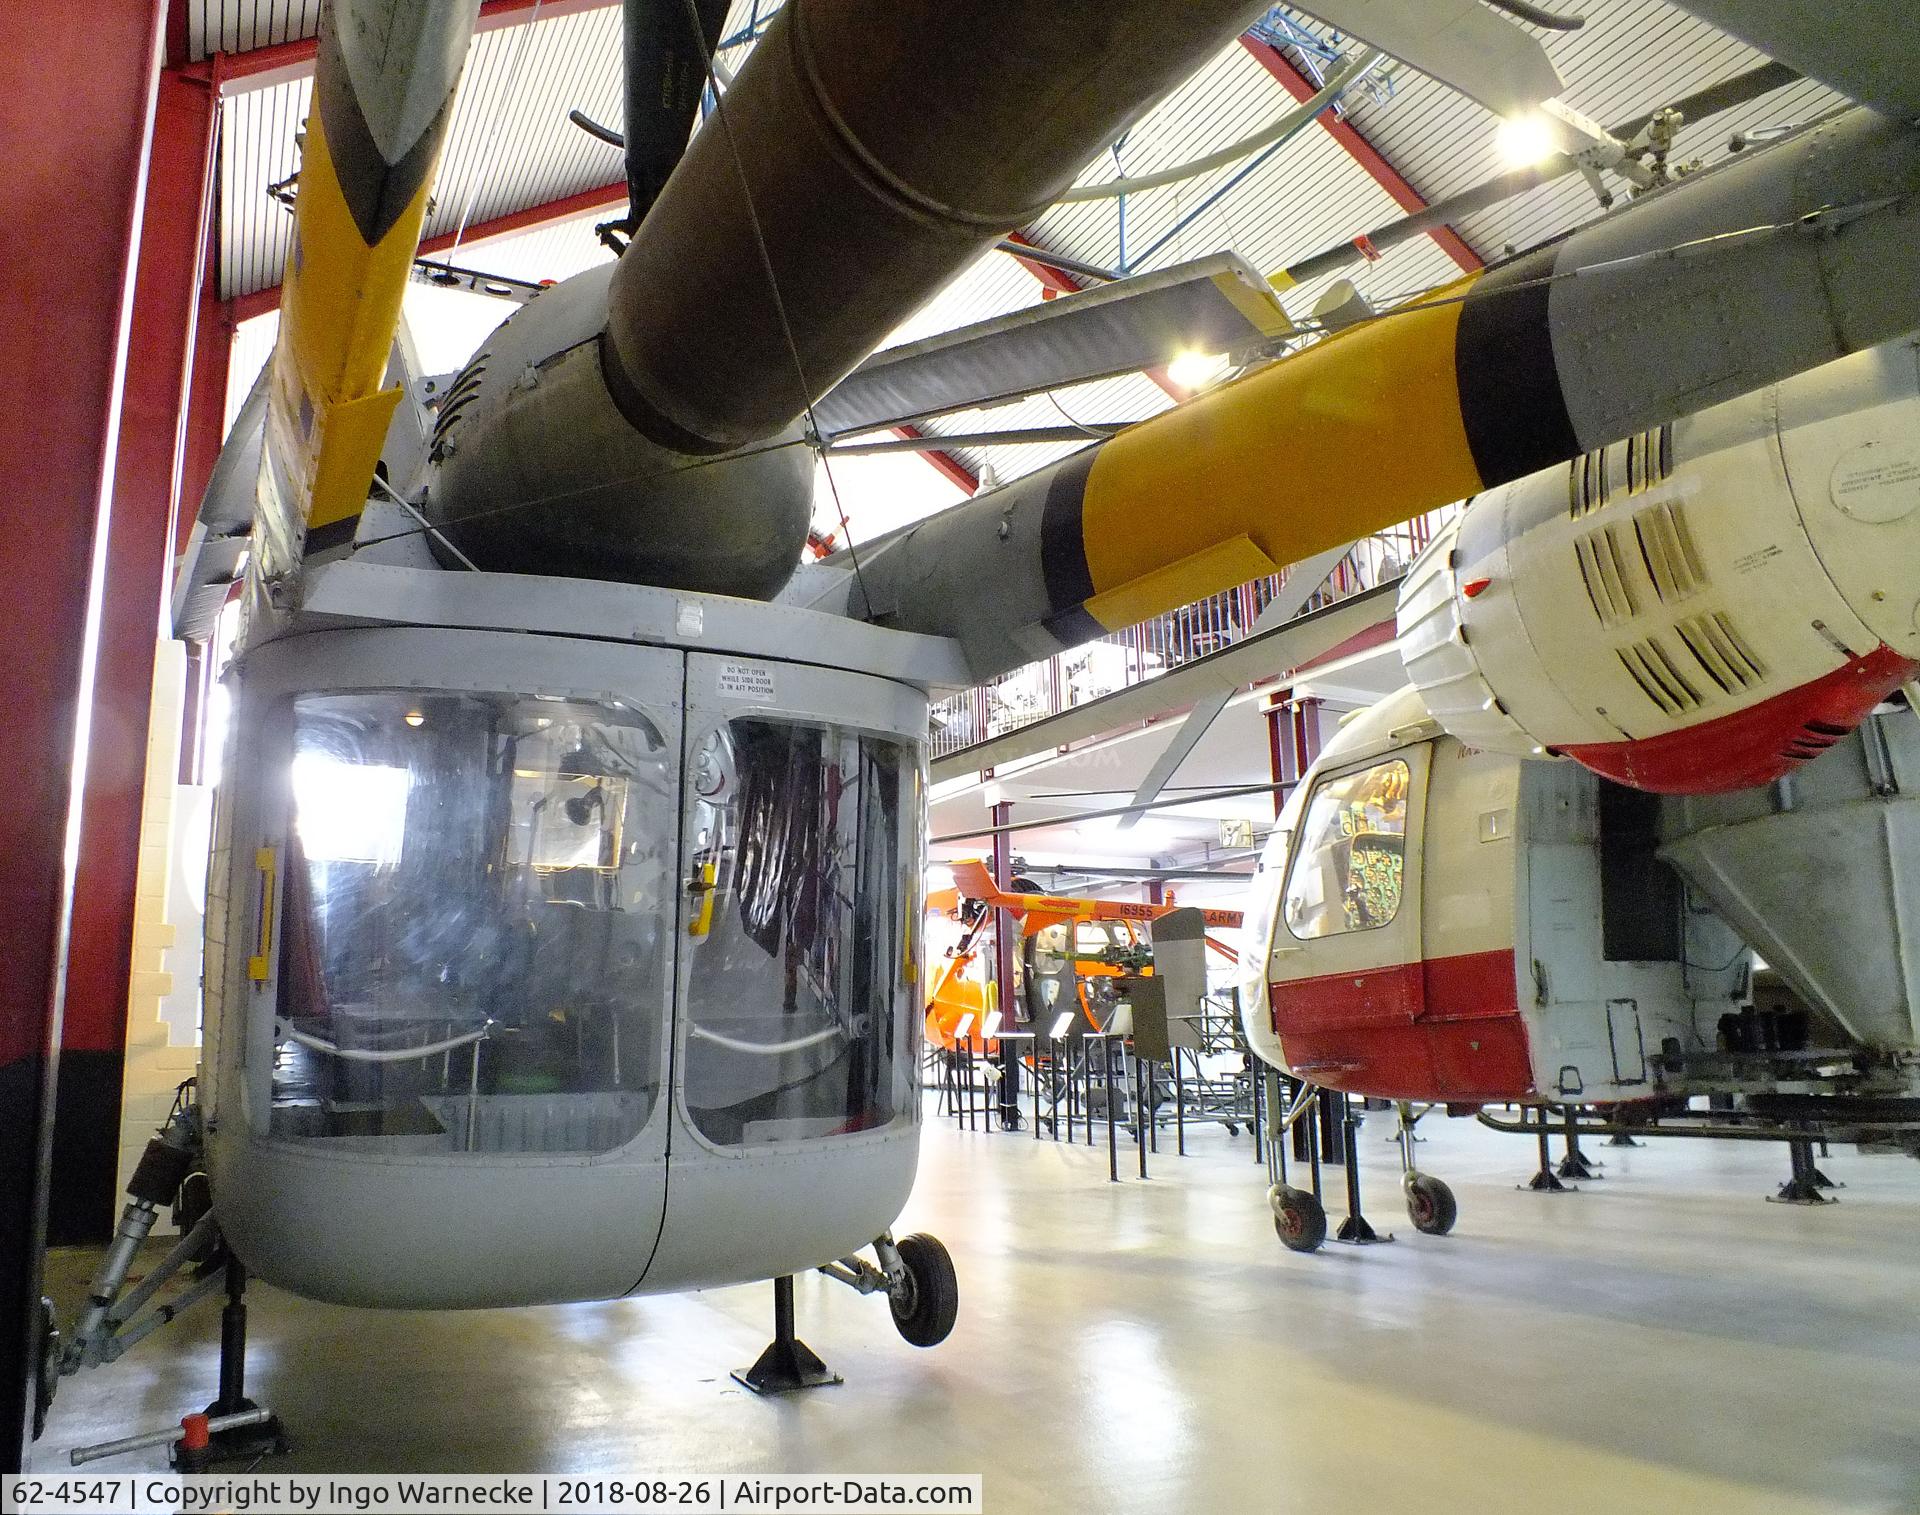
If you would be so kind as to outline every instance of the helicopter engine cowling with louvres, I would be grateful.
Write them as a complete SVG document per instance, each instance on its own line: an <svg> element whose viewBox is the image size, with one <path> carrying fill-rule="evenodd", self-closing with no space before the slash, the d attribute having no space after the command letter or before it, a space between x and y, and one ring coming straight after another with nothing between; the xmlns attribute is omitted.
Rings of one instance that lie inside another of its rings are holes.
<svg viewBox="0 0 1920 1515"><path fill-rule="evenodd" d="M1717 793L1768 783L1827 750L1920 670L1920 351L1907 339L1846 357L1772 387L1621 441L1476 497L1411 569L1397 616L1403 657L1429 711L1469 746L1522 756L1563 755L1620 784L1671 795Z"/></svg>

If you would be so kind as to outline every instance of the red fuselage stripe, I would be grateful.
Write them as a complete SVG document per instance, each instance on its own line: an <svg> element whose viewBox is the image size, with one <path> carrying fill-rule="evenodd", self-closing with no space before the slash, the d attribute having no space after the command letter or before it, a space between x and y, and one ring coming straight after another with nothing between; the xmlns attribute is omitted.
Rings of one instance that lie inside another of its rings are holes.
<svg viewBox="0 0 1920 1515"><path fill-rule="evenodd" d="M1769 783L1815 757L1854 728L1896 688L1920 674L1920 665L1883 645L1820 678L1744 710L1661 735L1626 742L1564 745L1554 749L1607 778L1647 791L1672 794L1719 793Z"/></svg>
<svg viewBox="0 0 1920 1515"><path fill-rule="evenodd" d="M1376 1097L1466 1103L1529 1097L1534 1087L1525 1025L1517 1006L1514 952L1508 949L1269 984L1271 1017L1287 1065L1298 1074L1328 1087Z"/></svg>

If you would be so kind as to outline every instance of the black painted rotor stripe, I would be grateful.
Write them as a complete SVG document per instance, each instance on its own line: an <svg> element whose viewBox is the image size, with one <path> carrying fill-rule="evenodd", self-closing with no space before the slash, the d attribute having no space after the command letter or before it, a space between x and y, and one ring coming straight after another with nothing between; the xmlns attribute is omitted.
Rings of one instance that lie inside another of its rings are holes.
<svg viewBox="0 0 1920 1515"><path fill-rule="evenodd" d="M378 246L416 197L432 170L449 121L454 95L452 87L422 134L398 161L389 165L376 145L335 36L329 7L327 23L323 26L315 80L316 102L321 128L344 200L367 247Z"/></svg>
<svg viewBox="0 0 1920 1515"><path fill-rule="evenodd" d="M1093 596L1094 590L1085 550L1083 515L1086 481L1100 448L1091 447L1059 464L1049 484L1041 521L1041 566L1050 610L1056 613L1077 609Z"/></svg>
<svg viewBox="0 0 1920 1515"><path fill-rule="evenodd" d="M1082 607L1075 606L1042 619L1042 627L1064 648L1074 648L1108 634L1111 629L1103 625Z"/></svg>
<svg viewBox="0 0 1920 1515"><path fill-rule="evenodd" d="M330 550L351 544L357 532L360 516L356 513L309 529L304 540L304 551L308 554Z"/></svg>
<svg viewBox="0 0 1920 1515"><path fill-rule="evenodd" d="M1528 253L1487 273L1472 289L1461 310L1455 348L1455 368L1462 415L1475 466L1485 486L1507 482L1578 455L1582 450L1569 415L1555 364L1549 316L1550 278L1558 248L1548 247Z"/></svg>

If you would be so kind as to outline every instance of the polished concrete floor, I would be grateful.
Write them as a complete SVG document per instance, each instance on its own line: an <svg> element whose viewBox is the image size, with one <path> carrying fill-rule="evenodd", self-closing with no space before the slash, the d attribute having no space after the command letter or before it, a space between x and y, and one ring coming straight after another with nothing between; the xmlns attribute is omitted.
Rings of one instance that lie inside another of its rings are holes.
<svg viewBox="0 0 1920 1515"><path fill-rule="evenodd" d="M1397 1244L1296 1257L1276 1243L1247 1139L1209 1128L1182 1161L1162 1153L1148 1181L1106 1182L1106 1152L933 1127L903 1228L939 1233L954 1251L964 1290L959 1328L942 1348L918 1352L896 1338L883 1305L817 1276L799 1282L801 1333L848 1381L792 1400L760 1401L726 1377L757 1354L770 1323L766 1286L663 1299L464 1315L358 1313L256 1289L251 1387L284 1415L298 1444L287 1471L943 1471L984 1473L989 1511L1267 1512L1349 1505L1420 1512L1920 1511L1920 1164L1838 1148L1826 1169L1845 1184L1840 1204L1815 1211L1761 1203L1786 1168L1781 1148L1680 1142L1604 1152L1607 1178L1564 1197L1516 1192L1531 1163L1528 1143L1434 1116L1420 1160L1459 1193L1460 1229L1445 1240L1412 1234L1399 1207L1386 1117L1371 1119L1361 1141L1373 1219ZM217 1314L206 1309L61 1391L40 1464L56 1466L71 1445L166 1423L209 1397L216 1369ZM70 1311L90 1259L55 1256L51 1282Z"/></svg>

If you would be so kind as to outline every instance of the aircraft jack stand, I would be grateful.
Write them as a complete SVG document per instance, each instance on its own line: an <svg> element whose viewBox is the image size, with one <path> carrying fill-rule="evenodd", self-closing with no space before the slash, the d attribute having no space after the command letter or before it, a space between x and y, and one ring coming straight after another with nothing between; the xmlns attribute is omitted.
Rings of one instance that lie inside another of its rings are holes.
<svg viewBox="0 0 1920 1515"><path fill-rule="evenodd" d="M1577 1117L1572 1107L1567 1107L1564 1118L1566 1152L1557 1170L1557 1176L1566 1180L1595 1181L1603 1177L1596 1169L1598 1161L1587 1158L1580 1150L1577 1131Z"/></svg>
<svg viewBox="0 0 1920 1515"><path fill-rule="evenodd" d="M1365 1218L1361 1210L1357 1131L1360 1119L1349 1105L1344 1123L1343 1149L1348 1212L1335 1233L1334 1240L1354 1245L1384 1244L1394 1241L1393 1234L1380 1235Z"/></svg>
<svg viewBox="0 0 1920 1515"><path fill-rule="evenodd" d="M169 1466L183 1473L198 1474L221 1462L251 1460L290 1452L291 1444L278 1417L244 1396L244 1362L246 1333L245 1268L230 1256L223 1266L228 1301L222 1315L219 1397L202 1412L186 1416L175 1426L72 1449L68 1460L75 1466L145 1448L167 1445ZM185 1256L210 1225L205 1220L177 1245L174 1256Z"/></svg>
<svg viewBox="0 0 1920 1515"><path fill-rule="evenodd" d="M1773 1195L1767 1197L1768 1202L1809 1206L1817 1206L1838 1203L1837 1199L1820 1192L1823 1188L1838 1187L1815 1166L1811 1140L1797 1140L1789 1143L1791 1171L1789 1180Z"/></svg>
<svg viewBox="0 0 1920 1515"><path fill-rule="evenodd" d="M1628 1132L1624 1130L1617 1130L1609 1138L1606 1145L1610 1147L1621 1148L1638 1148L1644 1146L1643 1142L1637 1140Z"/></svg>
<svg viewBox="0 0 1920 1515"><path fill-rule="evenodd" d="M1549 1140L1544 1108L1540 1113L1540 1121L1537 1129L1539 1161L1539 1168L1529 1181L1515 1187L1522 1190L1543 1193L1575 1193L1577 1189L1561 1180L1554 1170L1548 1144Z"/></svg>
<svg viewBox="0 0 1920 1515"><path fill-rule="evenodd" d="M201 1416L191 1416L182 1422L183 1433L170 1450L170 1465L184 1473L200 1473L219 1462L247 1460L290 1452L291 1444L278 1417L245 1396L245 1359L247 1326L246 1267L230 1255L225 1265L226 1304L222 1311L219 1395Z"/></svg>
<svg viewBox="0 0 1920 1515"><path fill-rule="evenodd" d="M789 1393L843 1383L841 1376L830 1371L816 1354L795 1336L793 1282L791 1274L774 1279L775 1309L775 1337L750 1368L734 1371L730 1376L753 1392L762 1396Z"/></svg>

